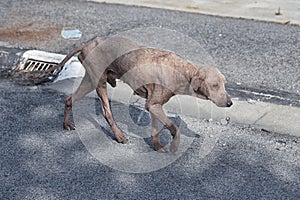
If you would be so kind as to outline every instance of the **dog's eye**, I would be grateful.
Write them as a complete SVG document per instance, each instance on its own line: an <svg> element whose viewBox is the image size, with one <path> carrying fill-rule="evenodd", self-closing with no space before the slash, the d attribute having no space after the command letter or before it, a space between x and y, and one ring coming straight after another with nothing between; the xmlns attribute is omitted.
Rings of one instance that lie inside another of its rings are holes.
<svg viewBox="0 0 300 200"><path fill-rule="evenodd" d="M219 85L220 84L216 83L212 85L214 87L212 88L218 89L219 87Z"/></svg>

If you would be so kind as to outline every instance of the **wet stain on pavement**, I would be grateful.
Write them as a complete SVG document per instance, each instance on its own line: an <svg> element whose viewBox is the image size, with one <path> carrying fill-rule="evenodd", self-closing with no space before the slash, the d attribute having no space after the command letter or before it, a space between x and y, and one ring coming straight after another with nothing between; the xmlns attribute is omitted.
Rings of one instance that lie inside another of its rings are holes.
<svg viewBox="0 0 300 200"><path fill-rule="evenodd" d="M46 26L41 22L31 22L7 28L0 28L0 40L5 41L15 42L28 41L44 41L51 40L51 38L59 36L62 29L62 25L56 25ZM43 26L40 25L42 24Z"/></svg>

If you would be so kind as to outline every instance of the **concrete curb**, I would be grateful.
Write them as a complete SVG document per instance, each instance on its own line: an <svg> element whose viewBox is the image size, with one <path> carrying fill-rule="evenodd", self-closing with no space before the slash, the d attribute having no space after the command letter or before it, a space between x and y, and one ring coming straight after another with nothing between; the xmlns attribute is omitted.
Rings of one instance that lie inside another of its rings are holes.
<svg viewBox="0 0 300 200"><path fill-rule="evenodd" d="M224 121L226 117L230 117L230 123L245 125L255 128L261 129L267 132L274 132L293 135L299 137L300 137L300 124L296 122L300 120L300 108L289 106L256 101L241 101L233 98L234 106L231 108L219 108L209 101L199 100L193 97L187 96L179 95L172 98L164 107L169 114L181 114L202 119L212 120L225 125ZM132 89L126 84L119 80L116 88L108 87L108 94L110 99L124 104L129 106L129 102L135 102L135 104L142 108L144 107L143 102L138 101L139 97L133 94ZM69 79L67 80L59 81L47 87L51 89L68 94L71 94L78 86L80 82L80 79ZM88 96L92 98L96 98L96 93L92 92Z"/></svg>
<svg viewBox="0 0 300 200"><path fill-rule="evenodd" d="M241 18L250 19L273 22L283 24L295 24L300 25L300 2L296 0L279 0L275 2L266 0L257 1L241 0L196 0L178 1L166 0L168 1L156 0L151 1L143 0L86 0L90 1L102 3L121 4L132 6L140 6L153 8L157 8L188 12L219 16L226 17Z"/></svg>
<svg viewBox="0 0 300 200"><path fill-rule="evenodd" d="M234 106L231 108L221 108L217 106L209 101L199 100L193 97L180 95L173 98L165 105L165 109L169 112L180 110L183 115L215 120L223 124L226 117L230 117L231 123L244 124L269 131L294 135L300 137L300 123L296 123L296 121L300 121L300 108L255 101L241 101L233 98ZM120 102L128 106L129 99L132 98L138 99L138 97L134 96L131 88L120 80L116 88L109 87L108 91L112 99L112 100Z"/></svg>

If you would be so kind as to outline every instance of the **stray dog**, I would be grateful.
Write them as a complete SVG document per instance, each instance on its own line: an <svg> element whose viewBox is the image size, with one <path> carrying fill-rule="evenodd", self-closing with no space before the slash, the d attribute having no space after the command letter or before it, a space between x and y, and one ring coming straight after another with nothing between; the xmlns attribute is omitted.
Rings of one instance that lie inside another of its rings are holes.
<svg viewBox="0 0 300 200"><path fill-rule="evenodd" d="M74 103L90 92L95 89L102 104L102 112L104 117L110 126L115 136L116 140L120 143L126 143L128 140L118 127L113 119L107 94L107 83L116 88L116 79L121 79L126 83L134 90L134 94L146 99L146 103L145 108L151 113L152 125L152 138L154 150L161 152L168 152L159 141L158 130L158 120L168 129L173 137L170 147L170 152L177 152L180 140L180 130L165 114L162 107L171 97L177 94L190 95L202 99L210 100L220 107L229 107L233 104L225 89L225 78L216 68L210 67L198 67L185 60L171 52L154 49L141 46L130 40L122 37L115 36L106 38L96 38L87 44L82 46L78 47L68 54L59 65L61 67L73 56L80 52L78 58L86 70L85 75L76 91L65 100L64 121L63 125L64 129L75 130L75 125L69 121L71 109Z"/></svg>

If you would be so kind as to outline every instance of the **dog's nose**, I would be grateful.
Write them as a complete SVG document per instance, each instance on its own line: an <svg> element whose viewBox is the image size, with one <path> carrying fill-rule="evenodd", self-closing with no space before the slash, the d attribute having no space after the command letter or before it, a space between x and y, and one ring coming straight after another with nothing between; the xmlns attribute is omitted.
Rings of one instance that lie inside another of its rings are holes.
<svg viewBox="0 0 300 200"><path fill-rule="evenodd" d="M231 107L233 104L234 103L230 100L228 100L227 103L227 107Z"/></svg>

